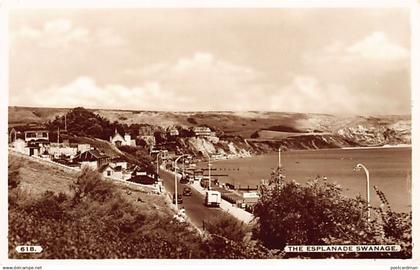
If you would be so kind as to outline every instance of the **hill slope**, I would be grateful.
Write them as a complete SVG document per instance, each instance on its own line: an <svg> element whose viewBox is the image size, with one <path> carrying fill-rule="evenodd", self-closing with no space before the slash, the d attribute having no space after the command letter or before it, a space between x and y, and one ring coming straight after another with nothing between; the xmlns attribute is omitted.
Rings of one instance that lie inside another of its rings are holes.
<svg viewBox="0 0 420 270"><path fill-rule="evenodd" d="M411 116L338 116L323 114L286 113L282 112L173 112L151 111L131 111L98 109L90 111L100 116L99 119L105 119L109 126L118 121L120 125L143 124L148 124L162 127L179 126L186 128L196 126L207 126L214 130L228 145L231 141L236 146L248 152L272 151L276 147L281 146L286 149L324 148L356 146L376 146L390 144L411 144ZM32 108L20 107L9 107L9 124L34 122L43 123L52 119L58 115L63 116L69 109ZM256 139L250 143L243 149L244 139ZM104 139L113 131L112 127L107 127ZM226 147L216 147L215 152L226 151ZM181 143L187 145L197 145L197 141Z"/></svg>

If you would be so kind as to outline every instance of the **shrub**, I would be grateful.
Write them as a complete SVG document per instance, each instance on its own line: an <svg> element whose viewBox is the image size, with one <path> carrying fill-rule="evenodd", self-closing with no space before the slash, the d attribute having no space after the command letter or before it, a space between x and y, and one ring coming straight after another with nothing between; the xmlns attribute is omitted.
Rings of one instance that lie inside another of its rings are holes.
<svg viewBox="0 0 420 270"><path fill-rule="evenodd" d="M225 213L221 213L223 214L217 216L209 221L205 223L205 230L211 234L215 234L229 239L238 242L242 241L249 229L244 223L238 220L229 214Z"/></svg>
<svg viewBox="0 0 420 270"><path fill-rule="evenodd" d="M188 117L187 120L190 124L197 125L198 124L196 120L194 118L190 117Z"/></svg>
<svg viewBox="0 0 420 270"><path fill-rule="evenodd" d="M19 170L22 165L20 161L18 159L9 157L8 162L8 184L9 190L12 189L14 189L18 187L20 183Z"/></svg>
<svg viewBox="0 0 420 270"><path fill-rule="evenodd" d="M32 204L27 206L24 208L26 212L30 213L38 218L42 218L51 219L57 220L63 218L65 214L65 208L64 203L67 199L66 195L62 193L56 194L51 191L46 191L40 199L35 200Z"/></svg>
<svg viewBox="0 0 420 270"><path fill-rule="evenodd" d="M250 136L250 138L256 139L254 138L259 138L259 133L260 132L257 131L253 132Z"/></svg>
<svg viewBox="0 0 420 270"><path fill-rule="evenodd" d="M101 175L97 171L92 169L88 167L85 167L77 178L70 187L74 194L73 199L73 204L77 204L87 196L96 201L103 202L107 200L113 196L113 191L112 183L103 180Z"/></svg>

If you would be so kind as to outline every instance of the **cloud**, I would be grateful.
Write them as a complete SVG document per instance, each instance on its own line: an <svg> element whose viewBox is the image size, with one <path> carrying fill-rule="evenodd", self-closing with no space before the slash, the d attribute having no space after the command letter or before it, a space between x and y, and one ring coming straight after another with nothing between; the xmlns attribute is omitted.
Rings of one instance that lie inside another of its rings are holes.
<svg viewBox="0 0 420 270"><path fill-rule="evenodd" d="M49 21L45 22L41 28L37 28L26 26L22 26L13 36L14 41L18 41L23 42L28 41L33 43L34 41L41 47L48 48L63 47L67 47L75 43L86 43L89 41L89 37L90 33L87 29L80 27L73 27L71 21L64 19L56 19L58 20Z"/></svg>
<svg viewBox="0 0 420 270"><path fill-rule="evenodd" d="M65 33L71 30L72 29L72 25L70 21L65 19L59 19L52 21L46 21L48 22L44 23L44 27L43 29L45 33L49 33L58 34Z"/></svg>
<svg viewBox="0 0 420 270"><path fill-rule="evenodd" d="M357 54L367 59L380 60L390 60L388 61L405 59L409 57L409 51L405 48L397 44L390 41L387 37L384 32L375 32L362 40L355 43L347 48L347 52L354 54Z"/></svg>
<svg viewBox="0 0 420 270"><path fill-rule="evenodd" d="M279 88L271 97L268 108L274 111L312 112L329 113L335 114L336 112L347 114L361 113L361 99L353 94L348 88L343 85L331 83L322 82L311 76L299 75L295 75L287 85Z"/></svg>
<svg viewBox="0 0 420 270"><path fill-rule="evenodd" d="M98 85L94 79L86 76L81 76L70 82L60 86L54 85L46 89L27 89L11 97L11 103L17 102L21 105L26 105L25 102L29 102L35 106L48 107L55 107L59 106L72 107L82 106L92 108L111 108L122 109L133 108L156 109L156 107L175 109L167 100L171 100L174 104L178 104L183 101L183 97L177 96L173 93L169 91L162 91L158 82L144 82L141 86L129 87L118 84L114 84ZM39 94L33 95L31 101L25 100L25 96L35 91Z"/></svg>
<svg viewBox="0 0 420 270"><path fill-rule="evenodd" d="M43 89L29 89L15 93L11 99L11 104L26 105L25 96L34 92L38 93L30 102L37 106L66 106L70 107L83 106L94 108L111 108L153 110L177 110L181 111L196 110L248 110L249 108L262 109L267 105L263 102L269 97L260 94L263 89L256 81L258 73L251 68L222 60L210 53L204 52L197 52L188 57L183 57L171 63L159 63L135 70L126 70L126 74L139 80L131 86L118 83L112 83L98 84L95 79L88 76L81 76L63 85L53 85Z"/></svg>
<svg viewBox="0 0 420 270"><path fill-rule="evenodd" d="M386 96L371 95L368 91L354 93L353 89L342 83L333 82L302 74L294 74L286 84L280 85L275 82L268 83L261 80L262 74L251 68L220 59L216 55L206 52L197 52L188 57L183 57L170 63L157 63L138 69L129 69L124 73L139 80L131 86L119 83L97 83L93 77L81 76L63 85L53 85L43 89L29 89L13 94L10 99L12 105L55 107L71 107L82 106L92 108L183 111L206 111L210 110L251 111L280 111L355 114L372 113L380 113L389 108L397 108L399 101L395 99L390 99ZM27 100L26 96L32 96L31 100Z"/></svg>
<svg viewBox="0 0 420 270"><path fill-rule="evenodd" d="M93 44L106 47L115 47L123 45L125 43L122 37L115 33L110 29L100 29L92 33L88 28L74 26L70 20L64 19L55 19L57 20L45 21L41 28L32 27L25 25L20 27L17 31L13 33L12 38L14 42L19 42L23 43L27 42L31 42L31 46L35 41L38 46L45 48L68 48L74 45L81 44L90 45L88 44Z"/></svg>

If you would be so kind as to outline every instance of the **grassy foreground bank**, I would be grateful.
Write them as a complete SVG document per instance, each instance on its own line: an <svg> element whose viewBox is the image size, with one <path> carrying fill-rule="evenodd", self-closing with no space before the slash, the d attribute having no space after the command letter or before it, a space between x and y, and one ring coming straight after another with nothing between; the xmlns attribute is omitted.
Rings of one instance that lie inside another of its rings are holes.
<svg viewBox="0 0 420 270"><path fill-rule="evenodd" d="M111 182L102 180L99 174L91 170L85 170L80 174L69 173L20 157L9 155L9 258L77 259L100 258L266 258L268 253L258 250L259 246L243 240L247 232L244 225L227 215L215 219L207 227L207 233L203 236L188 224L174 222L173 213L162 197L143 190L137 190ZM38 254L20 254L15 251L17 245L39 245L43 247L43 252ZM220 225L226 226L231 233L227 234L224 230L219 231Z"/></svg>

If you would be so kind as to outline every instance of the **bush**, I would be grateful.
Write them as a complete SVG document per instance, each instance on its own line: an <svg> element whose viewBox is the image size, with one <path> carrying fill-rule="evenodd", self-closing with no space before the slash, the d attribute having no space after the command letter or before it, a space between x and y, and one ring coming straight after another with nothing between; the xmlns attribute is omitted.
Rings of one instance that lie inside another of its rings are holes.
<svg viewBox="0 0 420 270"><path fill-rule="evenodd" d="M242 222L238 220L229 214L224 213L205 223L205 230L211 234L215 234L226 238L234 241L241 242L245 236L248 231L249 233L249 228Z"/></svg>
<svg viewBox="0 0 420 270"><path fill-rule="evenodd" d="M19 172L19 170L22 165L17 159L13 158L9 158L8 161L8 184L9 190L12 189L14 189L18 187L20 183Z"/></svg>
<svg viewBox="0 0 420 270"><path fill-rule="evenodd" d="M253 132L250 136L250 138L255 139L255 138L259 138L259 131L257 131Z"/></svg>
<svg viewBox="0 0 420 270"><path fill-rule="evenodd" d="M171 221L172 216L158 212L151 212L135 206L123 197L115 184L102 180L98 173L86 168L78 177L70 187L70 195L48 191L37 199L32 198L30 194L21 193L28 198L18 199L15 204L9 206L9 257L33 259L39 258L48 259L67 259L122 258L199 258L203 256L200 246L202 241L198 234L185 224L178 224ZM45 250L39 254L19 254L15 252L15 247L19 245L40 245Z"/></svg>
<svg viewBox="0 0 420 270"><path fill-rule="evenodd" d="M187 120L190 124L197 125L198 124L196 120L194 118L190 117L188 117Z"/></svg>
<svg viewBox="0 0 420 270"><path fill-rule="evenodd" d="M88 167L85 167L77 178L77 179L70 187L74 194L73 199L72 198L74 204L77 204L87 196L88 196L92 199L100 202L104 202L113 196L113 184L109 182L103 180L101 175L97 171L92 169Z"/></svg>

